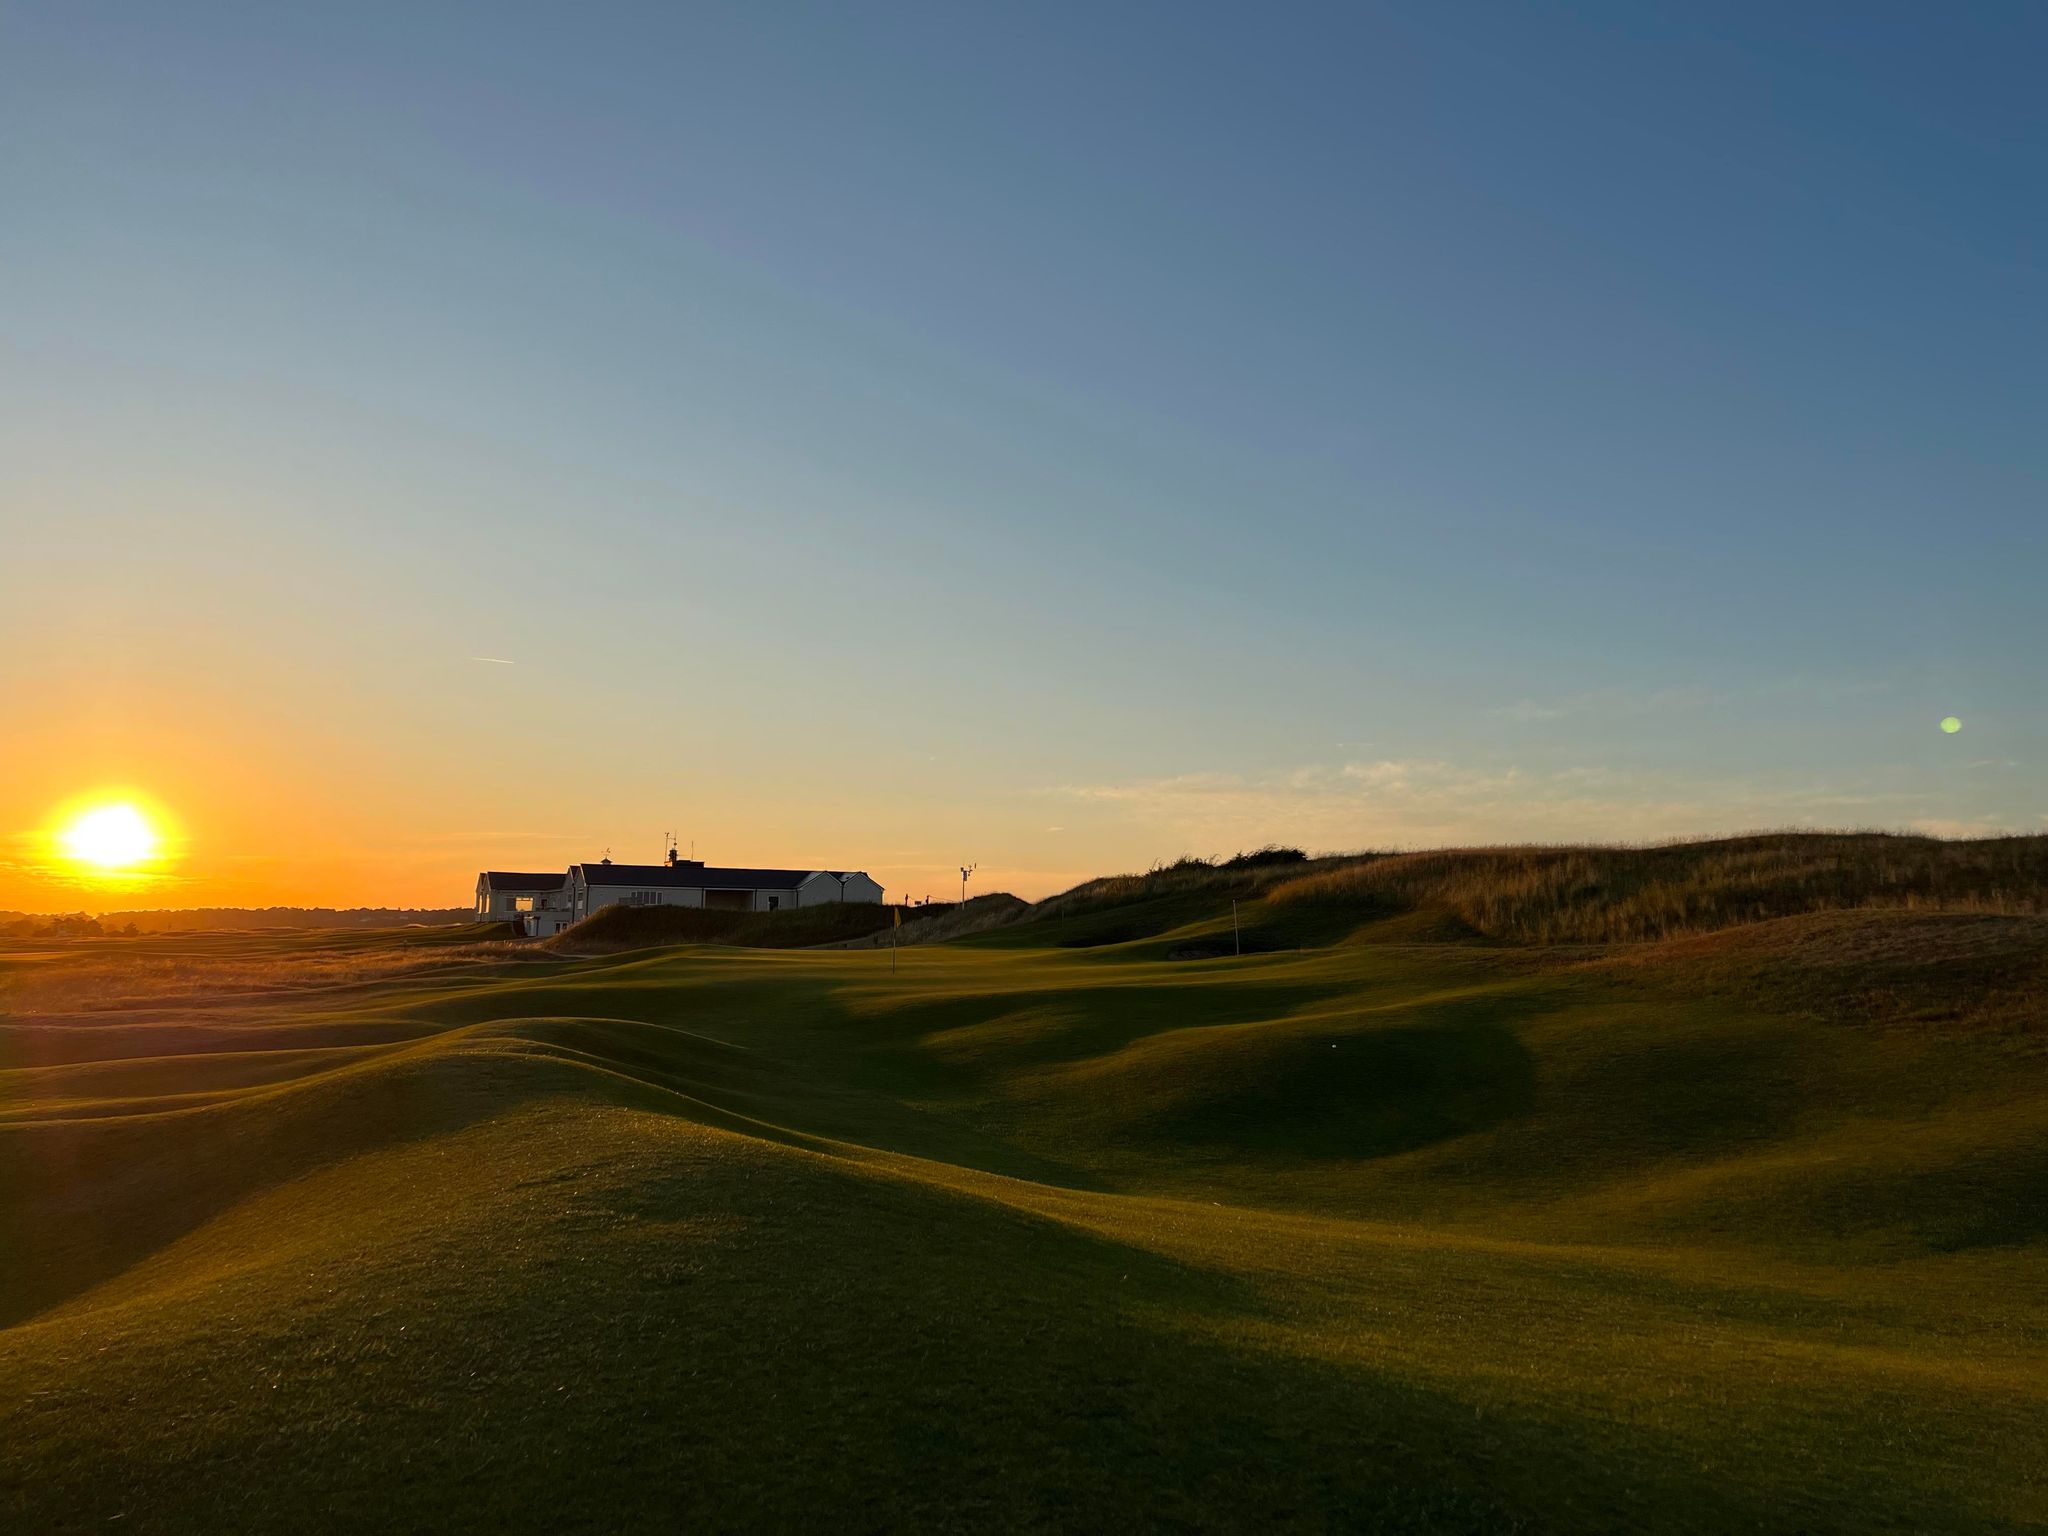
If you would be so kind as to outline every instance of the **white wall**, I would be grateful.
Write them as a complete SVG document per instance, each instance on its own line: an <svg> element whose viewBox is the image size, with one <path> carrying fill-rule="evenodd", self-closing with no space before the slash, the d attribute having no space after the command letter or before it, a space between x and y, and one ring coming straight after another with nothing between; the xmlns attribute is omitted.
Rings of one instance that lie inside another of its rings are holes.
<svg viewBox="0 0 2048 1536"><path fill-rule="evenodd" d="M636 892L644 891L659 899L637 903L643 905L698 907L703 906L703 891L695 888L652 888L630 884L616 885L601 885L592 882L588 887L580 915L589 916L607 906L623 903Z"/></svg>
<svg viewBox="0 0 2048 1536"><path fill-rule="evenodd" d="M798 910L841 900L841 882L829 875L814 875L796 889L758 889L752 892L748 910L760 912L770 911L769 898L778 898L777 911ZM573 890L563 894L575 917L586 917L607 906L622 903L636 891L651 889L631 884L601 885L592 880L579 903ZM652 888L656 901L641 904L702 908L705 904L705 891L699 887ZM844 886L844 900L880 904L883 887L863 873L850 874Z"/></svg>
<svg viewBox="0 0 2048 1536"><path fill-rule="evenodd" d="M798 892L794 888L784 889L755 888L747 892L746 906L732 909L754 912L765 912L771 910L770 899L774 898L777 904L772 910L785 911L794 910L807 903L799 900ZM723 896L732 888L714 886L708 888L710 893Z"/></svg>
<svg viewBox="0 0 2048 1536"><path fill-rule="evenodd" d="M484 882L479 881L477 899L475 905L479 920L516 921L521 915L516 903L523 897L530 897L535 907L564 900L567 892L560 891L542 893L536 892L493 891L486 898Z"/></svg>
<svg viewBox="0 0 2048 1536"><path fill-rule="evenodd" d="M842 890L841 882L830 873L818 873L808 879L801 888L801 905L805 908L843 900L855 903L880 904L883 893L881 886L863 873L849 873Z"/></svg>
<svg viewBox="0 0 2048 1536"><path fill-rule="evenodd" d="M603 886L592 884L588 889L581 915L588 916L607 906L622 903L636 891L647 890L659 900L638 904L700 908L706 905L703 888L651 888L631 885ZM769 900L776 897L778 904L774 910L789 911L838 899L838 882L828 880L829 896L814 880L804 888L800 896L796 889L756 889L751 892L748 906L742 910L765 912L771 910Z"/></svg>

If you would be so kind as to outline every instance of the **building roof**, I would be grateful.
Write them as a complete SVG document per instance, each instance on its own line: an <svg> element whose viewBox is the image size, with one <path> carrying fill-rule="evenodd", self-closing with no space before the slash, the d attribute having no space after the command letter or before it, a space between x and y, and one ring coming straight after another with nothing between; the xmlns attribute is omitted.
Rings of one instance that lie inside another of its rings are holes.
<svg viewBox="0 0 2048 1536"><path fill-rule="evenodd" d="M489 882L494 890L543 891L558 890L564 886L568 878L566 872L542 873L495 871L483 871L479 879Z"/></svg>
<svg viewBox="0 0 2048 1536"><path fill-rule="evenodd" d="M821 871L767 868L717 867L683 864L675 866L584 863L578 866L587 884L602 886L631 886L639 888L748 889L792 890Z"/></svg>

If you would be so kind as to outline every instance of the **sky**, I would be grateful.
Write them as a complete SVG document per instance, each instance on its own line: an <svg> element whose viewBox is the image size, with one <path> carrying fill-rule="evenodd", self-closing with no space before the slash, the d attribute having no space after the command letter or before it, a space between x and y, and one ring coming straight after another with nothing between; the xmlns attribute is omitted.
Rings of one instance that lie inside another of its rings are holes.
<svg viewBox="0 0 2048 1536"><path fill-rule="evenodd" d="M1952 835L2048 830L2048 297L2041 282L2048 217L2048 10L2034 4L730 5L23 3L0 6L0 908L467 904L477 870L658 859L667 832L711 862L867 868L898 898L1006 888L1034 898L1096 874L1281 841L1320 850L1533 840L1643 840L1781 826L1914 828ZM127 794L163 817L174 855L145 881L82 883L47 852L63 807Z"/></svg>

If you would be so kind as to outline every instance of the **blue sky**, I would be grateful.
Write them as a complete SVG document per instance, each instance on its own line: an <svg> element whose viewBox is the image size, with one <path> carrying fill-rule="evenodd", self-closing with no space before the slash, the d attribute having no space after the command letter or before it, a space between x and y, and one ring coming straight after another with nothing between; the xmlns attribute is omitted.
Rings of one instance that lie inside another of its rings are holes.
<svg viewBox="0 0 2048 1536"><path fill-rule="evenodd" d="M2035 6L680 7L85 5L0 13L0 651L22 829L71 781L156 784L191 824L194 896L425 900L475 867L654 852L671 826L720 858L861 863L915 895L964 858L1025 894L1188 850L1671 835L1781 824L2044 828L2044 399L2048 13ZM330 891L291 869L285 844L326 848Z"/></svg>

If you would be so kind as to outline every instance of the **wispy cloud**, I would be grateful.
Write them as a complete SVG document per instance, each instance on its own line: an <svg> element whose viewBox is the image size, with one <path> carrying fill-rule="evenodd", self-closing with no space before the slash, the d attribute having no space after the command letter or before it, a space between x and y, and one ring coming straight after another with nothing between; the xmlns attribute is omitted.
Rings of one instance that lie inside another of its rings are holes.
<svg viewBox="0 0 2048 1536"><path fill-rule="evenodd" d="M1540 724L1570 717L1595 716L1624 718L1661 713L1731 709L1753 700L1803 698L1820 701L1862 698L1891 691L1889 681L1828 679L1798 674L1735 690L1686 684L1655 688L1606 688L1581 691L1544 699L1523 698L1485 711L1486 718L1520 724Z"/></svg>
<svg viewBox="0 0 2048 1536"><path fill-rule="evenodd" d="M1491 717L1518 723L1535 723L1561 718L1570 713L1570 708L1561 704L1544 705L1528 699L1522 699L1513 704L1493 709L1488 712Z"/></svg>
<svg viewBox="0 0 2048 1536"><path fill-rule="evenodd" d="M469 847L481 844L501 847L513 844L591 845L599 834L537 831L485 830L450 830L417 834L401 840L394 840L394 845L413 848Z"/></svg>
<svg viewBox="0 0 2048 1536"><path fill-rule="evenodd" d="M1727 701L1730 696L1695 687L1672 687L1647 690L1607 689L1586 691L1547 700L1525 698L1486 711L1488 718L1514 723L1533 724L1580 716L1628 717L1654 713L1702 709Z"/></svg>
<svg viewBox="0 0 2048 1536"><path fill-rule="evenodd" d="M2009 830L1999 822L1997 817L1988 815L1971 818L1919 817L1907 823L1912 830L1943 838L1979 838L1996 836Z"/></svg>
<svg viewBox="0 0 2048 1536"><path fill-rule="evenodd" d="M1286 841L1326 848L1427 845L1512 840L1638 840L1786 825L1901 825L1920 809L1918 795L1862 787L1834 788L1739 777L1689 778L1586 766L1530 771L1515 765L1466 765L1441 760L1381 759L1280 769L1253 775L1201 772L1115 783L1061 786L1046 793L1083 802L1112 805L1193 845Z"/></svg>
<svg viewBox="0 0 2048 1536"><path fill-rule="evenodd" d="M475 662L509 666L516 664L512 659L487 656L474 656L469 659Z"/></svg>

